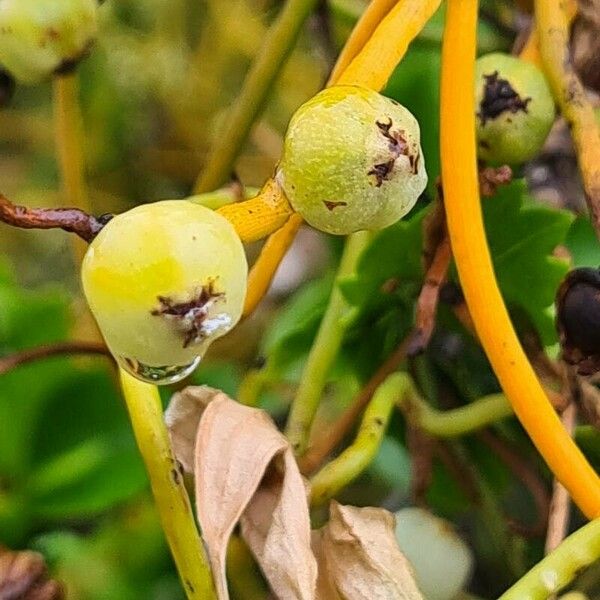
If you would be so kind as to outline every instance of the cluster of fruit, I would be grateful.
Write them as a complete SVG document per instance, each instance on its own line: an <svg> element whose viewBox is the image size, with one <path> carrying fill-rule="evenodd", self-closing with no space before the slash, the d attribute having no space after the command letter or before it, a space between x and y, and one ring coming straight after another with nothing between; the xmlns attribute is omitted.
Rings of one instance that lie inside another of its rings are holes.
<svg viewBox="0 0 600 600"><path fill-rule="evenodd" d="M123 367L140 378L157 383L169 383L185 377L198 363L211 342L231 330L241 318L246 289L247 265L242 243L228 220L213 211L187 200L171 200L144 205L112 218L91 244L82 267L83 286L88 301L109 346ZM372 90L353 86L335 86L318 93L294 114L285 137L284 154L274 177L292 206L311 226L328 233L343 235L388 227L410 211L425 188L427 176L420 143L419 124L404 106ZM554 120L554 104L544 77L536 67L511 56L495 54L480 58L477 64L477 133L481 159L492 164L525 162L538 153ZM0 0L0 65L19 82L32 83L73 66L91 47L97 30L99 1L93 0Z"/></svg>

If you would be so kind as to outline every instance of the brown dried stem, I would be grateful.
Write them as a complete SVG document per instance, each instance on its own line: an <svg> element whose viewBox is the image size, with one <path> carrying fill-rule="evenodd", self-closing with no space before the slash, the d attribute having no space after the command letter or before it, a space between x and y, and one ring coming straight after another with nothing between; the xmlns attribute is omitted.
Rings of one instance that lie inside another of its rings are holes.
<svg viewBox="0 0 600 600"><path fill-rule="evenodd" d="M306 453L298 460L301 472L306 474L315 470L329 454L342 440L371 399L378 387L386 380L388 376L395 372L401 363L405 360L408 340L404 340L379 368L348 407L328 429L328 435L324 436L308 449Z"/></svg>
<svg viewBox="0 0 600 600"><path fill-rule="evenodd" d="M548 554L557 548L566 536L568 532L568 528L570 513L570 497L568 492L564 486L555 479L553 483L553 490L550 504L545 545L545 553ZM566 408L561 417L562 423L572 436L577 416L577 408L575 403L571 401L571 404Z"/></svg>
<svg viewBox="0 0 600 600"><path fill-rule="evenodd" d="M100 343L86 342L61 342L59 343L40 346L25 350L0 358L0 375L5 374L14 369L20 366L51 357L66 355L101 355L111 358L111 355L106 346Z"/></svg>
<svg viewBox="0 0 600 600"><path fill-rule="evenodd" d="M13 204L7 198L0 194L0 221L12 226L25 229L60 229L77 235L88 243L92 241L111 217L107 215L97 218L77 208L29 208Z"/></svg>

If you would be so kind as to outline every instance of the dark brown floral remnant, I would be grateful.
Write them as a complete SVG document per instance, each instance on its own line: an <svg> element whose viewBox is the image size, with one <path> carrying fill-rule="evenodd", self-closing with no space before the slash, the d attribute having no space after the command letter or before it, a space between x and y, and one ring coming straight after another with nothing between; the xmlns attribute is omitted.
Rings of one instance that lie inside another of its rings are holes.
<svg viewBox="0 0 600 600"><path fill-rule="evenodd" d="M478 114L482 125L486 124L487 120L491 120L506 112L516 113L519 111L527 112L527 106L531 98L522 99L512 86L508 80L500 78L498 71L483 77L485 81L484 94L480 104L480 109Z"/></svg>
<svg viewBox="0 0 600 600"><path fill-rule="evenodd" d="M186 348L192 344L202 341L208 336L205 327L209 308L214 302L224 298L224 294L215 291L214 286L214 281L209 281L191 301L179 303L168 297L158 296L160 307L151 311L152 316L160 316L172 319L177 320L184 335L183 347Z"/></svg>
<svg viewBox="0 0 600 600"><path fill-rule="evenodd" d="M592 268L579 268L570 272L562 283L557 295L557 325L564 360L569 364L576 365L579 375L592 375L600 370L600 270Z"/></svg>

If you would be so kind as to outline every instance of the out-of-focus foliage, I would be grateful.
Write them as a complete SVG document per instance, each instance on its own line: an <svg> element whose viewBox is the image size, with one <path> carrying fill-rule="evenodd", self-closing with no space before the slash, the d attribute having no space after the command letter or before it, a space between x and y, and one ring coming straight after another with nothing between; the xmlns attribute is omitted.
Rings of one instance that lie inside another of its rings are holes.
<svg viewBox="0 0 600 600"><path fill-rule="evenodd" d="M181 599L182 595L151 501L146 479L111 367L102 357L42 360L0 376L0 542L16 548L35 547L46 554L54 575L66 581L74 600ZM118 212L140 203L188 195L273 18L283 3L277 0L108 0L103 4L99 42L80 68L81 96L84 114L86 162L91 203L95 213ZM411 109L419 120L430 183L416 210L403 221L375 235L354 276L335 282L332 273L340 248L339 240L317 238L327 253L298 248L305 261L321 260L311 280L266 299L259 312L214 347L191 381L219 388L234 398L242 390L279 420L286 412L334 284L339 284L351 307L342 349L330 374L314 433L315 437L340 413L413 325L415 304L422 282L422 225L433 199L439 170L439 81L443 8L411 47L385 91ZM436 456L425 500L433 513L451 520L474 551L474 591L492 598L542 555L540 537L529 540L509 529L506 516L530 523L537 511L524 484L483 440L473 436L445 446ZM597 242L587 218L535 203L519 173L515 182L485 201L484 211L497 277L521 333L535 327L546 347L556 343L551 308L554 291L569 265L555 249L564 244L577 267L598 264ZM68 236L61 232L21 231L0 227L0 358L22 349L66 339L94 339L97 334L83 306ZM328 21L312 16L237 164L236 172L245 185L260 186L272 172L281 151L283 131L293 111L323 85L334 56L366 4L365 0L328 0ZM53 137L51 84L18 88L13 102L0 112L0 191L16 202L36 206L62 204ZM410 362L410 371L427 400L440 409L463 405L481 395L498 391L498 384L477 342L442 302L437 329L428 353ZM365 474L343 492L339 500L349 504L383 506L394 511L410 502L413 440L402 416L395 414L377 457ZM479 53L509 49L513 41L513 1L485 0L479 25ZM501 433L546 486L551 479L519 426L511 420L502 423ZM597 466L600 462L598 431L587 426L576 433L583 450ZM162 390L165 402L174 390Z"/></svg>

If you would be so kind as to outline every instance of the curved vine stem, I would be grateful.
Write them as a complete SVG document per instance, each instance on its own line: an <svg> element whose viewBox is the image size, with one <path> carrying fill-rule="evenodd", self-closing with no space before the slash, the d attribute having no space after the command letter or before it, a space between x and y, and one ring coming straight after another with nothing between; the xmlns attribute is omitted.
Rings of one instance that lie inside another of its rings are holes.
<svg viewBox="0 0 600 600"><path fill-rule="evenodd" d="M80 104L78 96L79 90L77 73L74 72L55 76L53 82L54 94L55 128L56 143L63 190L67 204L89 214L92 212L89 201L85 181L83 147L83 124ZM87 249L87 244L76 238L73 238L74 250L78 265L80 263Z"/></svg>
<svg viewBox="0 0 600 600"><path fill-rule="evenodd" d="M451 242L464 294L480 339L497 376L519 419L552 471L568 490L582 511L590 518L600 515L600 480L565 430L553 409L524 352L513 328L496 281L484 229L479 198L475 136L475 112L473 91L477 12L477 3L472 0L449 0L442 55L441 130L442 178L444 182L446 212Z"/></svg>
<svg viewBox="0 0 600 600"><path fill-rule="evenodd" d="M317 0L288 0L274 24L272 25L245 81L242 90L230 112L225 130L219 135L218 142L211 154L195 186L195 192L211 191L222 185L230 177L236 157L247 138L255 120L260 113L271 89L286 59L293 48L302 26L317 3Z"/></svg>
<svg viewBox="0 0 600 600"><path fill-rule="evenodd" d="M519 53L518 57L543 69L543 63L540 51L540 41L537 29L534 24L523 47ZM566 12L570 24L576 15L577 11L577 4L576 0L567 0Z"/></svg>
<svg viewBox="0 0 600 600"><path fill-rule="evenodd" d="M341 85L360 85L378 90L383 88L396 67L406 52L408 46L420 32L428 20L440 6L441 0L400 0L384 18L361 50L342 73L337 83Z"/></svg>
<svg viewBox="0 0 600 600"><path fill-rule="evenodd" d="M310 430L330 368L336 357L341 345L345 328L342 319L348 310L348 306L338 286L334 285L329 302L307 360L296 395L293 401L286 429L286 435L296 455L302 455L306 449ZM360 232L348 237L336 278L351 274L355 269L357 260L371 238L370 232Z"/></svg>
<svg viewBox="0 0 600 600"><path fill-rule="evenodd" d="M164 423L161 403L157 387L137 380L123 371L120 371L121 384L139 450L145 463L161 523L188 599L193 600L210 600L215 598L211 573L200 536L197 529L189 500L176 460L173 456L167 431Z"/></svg>
<svg viewBox="0 0 600 600"><path fill-rule="evenodd" d="M302 216L295 212L281 228L269 236L263 247L248 276L247 293L243 313L245 317L252 314L262 299L266 294L281 262L294 240L303 222Z"/></svg>
<svg viewBox="0 0 600 600"><path fill-rule="evenodd" d="M334 496L364 471L375 457L383 439L396 399L404 394L408 377L403 374L396 374L384 382L378 389L366 409L358 432L355 441L336 458L321 469L311 480L311 495L310 502L312 506L318 506L323 504Z"/></svg>
<svg viewBox="0 0 600 600"><path fill-rule="evenodd" d="M356 56L363 48L375 30L383 19L398 2L398 0L372 0L362 14L347 40L336 62L329 79L329 85L333 85L340 77L345 70Z"/></svg>
<svg viewBox="0 0 600 600"><path fill-rule="evenodd" d="M440 438L453 438L474 432L513 414L511 407L503 394L496 394L480 398L465 406L445 411L441 411L429 405L419 394L410 375L404 372L397 372L387 378L377 389L366 409L357 435L353 443L338 456L315 474L311 480L311 504L320 505L332 497L364 471L374 458L383 438L394 403L403 412L410 423L432 436Z"/></svg>
<svg viewBox="0 0 600 600"><path fill-rule="evenodd" d="M600 519L596 519L574 533L565 540L550 554L535 566L507 591L498 600L545 600L562 589L584 568L591 565L600 559Z"/></svg>

